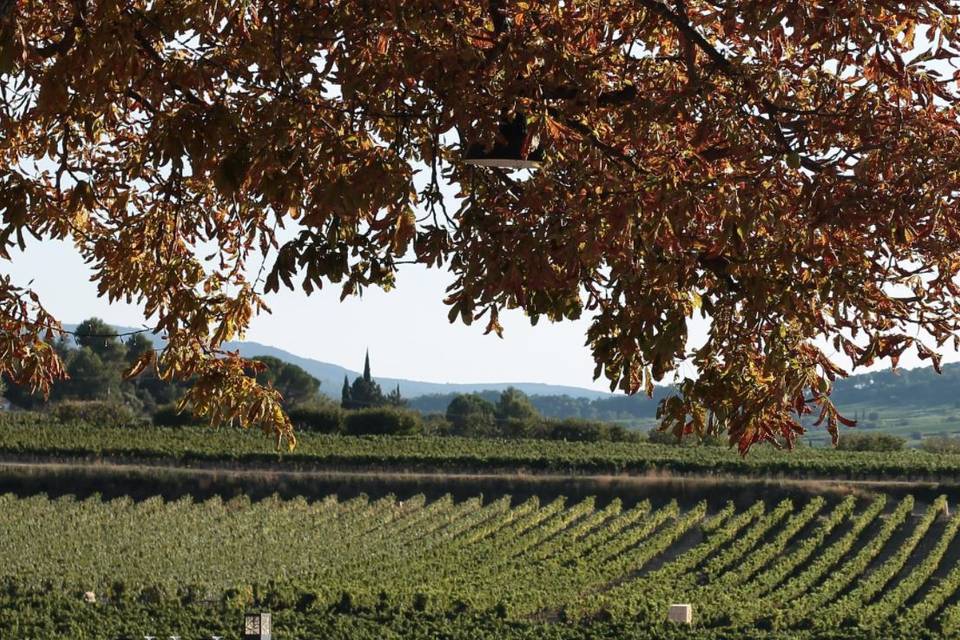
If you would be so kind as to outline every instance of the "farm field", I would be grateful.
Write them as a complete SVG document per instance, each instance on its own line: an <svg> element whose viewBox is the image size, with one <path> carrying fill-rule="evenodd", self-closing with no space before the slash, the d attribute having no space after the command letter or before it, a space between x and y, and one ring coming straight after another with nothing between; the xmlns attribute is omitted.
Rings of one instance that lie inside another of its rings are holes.
<svg viewBox="0 0 960 640"><path fill-rule="evenodd" d="M445 620L461 617L460 634L476 626L492 637L543 637L543 628L556 637L598 637L662 637L667 634L685 637L752 637L761 630L770 637L842 637L846 633L906 636L909 630L951 638L960 631L960 518L944 496L924 502L911 496L870 495L758 501L742 506L704 501L682 506L671 500L635 502L497 497L427 499L424 495L317 499L143 500L5 495L0 498L0 628L16 630L20 637L44 637L51 629L72 629L78 637L98 637L89 625L113 625L114 633L148 632L162 621L229 633L231 614L256 606L275 611L278 638L312 637L324 625L372 625L371 638L390 629L404 637L430 637ZM664 627L665 608L672 602L693 603L696 625L690 632ZM85 591L97 593L96 605L81 602ZM353 630L342 637L366 637Z"/></svg>
<svg viewBox="0 0 960 640"><path fill-rule="evenodd" d="M910 446L919 445L923 438L935 436L955 436L960 434L960 412L955 403L928 404L920 402L892 402L879 407L877 401L860 403L854 402L843 403L842 408L844 415L856 416L858 420L857 431L868 433L882 433L894 435L904 438ZM829 444L829 436L823 429L809 428L803 439L822 446ZM804 422L810 427L813 421L808 419Z"/></svg>
<svg viewBox="0 0 960 640"><path fill-rule="evenodd" d="M258 432L246 433L234 429L134 427L116 428L76 425L50 425L26 423L0 425L0 456L22 459L33 455L50 459L101 458L154 460L178 464L234 463L247 465L281 465L285 468L325 468L436 469L461 472L498 470L598 474L666 472L715 475L720 474L814 478L885 479L905 480L926 479L955 482L960 480L960 455L936 454L915 450L891 452L861 452L801 447L792 452L758 446L745 458L725 447L683 447L652 443L574 442L543 440L512 440L419 436L349 436L302 433L294 452L276 452L270 440Z"/></svg>

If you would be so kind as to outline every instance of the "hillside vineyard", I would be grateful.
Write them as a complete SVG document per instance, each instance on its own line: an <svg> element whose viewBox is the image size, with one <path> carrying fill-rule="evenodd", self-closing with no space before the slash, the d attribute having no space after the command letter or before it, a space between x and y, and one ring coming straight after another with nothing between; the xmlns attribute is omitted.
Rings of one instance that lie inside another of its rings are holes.
<svg viewBox="0 0 960 640"><path fill-rule="evenodd" d="M279 610L309 600L311 608L373 609L386 606L427 613L488 612L512 620L638 619L661 624L670 602L693 602L696 626L720 628L821 629L856 626L881 631L891 625L936 629L947 638L960 630L960 561L956 541L960 517L950 514L945 496L923 503L912 496L821 497L754 503L748 506L664 503L553 499L468 499L411 497L294 499L177 500L21 497L0 496L0 577L9 593L94 591L100 598L161 601L182 598L186 585L198 601L218 602L256 591Z"/></svg>

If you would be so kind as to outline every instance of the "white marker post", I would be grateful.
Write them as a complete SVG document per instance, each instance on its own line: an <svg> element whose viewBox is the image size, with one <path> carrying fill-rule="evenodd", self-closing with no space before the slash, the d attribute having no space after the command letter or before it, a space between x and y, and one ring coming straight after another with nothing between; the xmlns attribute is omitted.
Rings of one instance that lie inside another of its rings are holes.
<svg viewBox="0 0 960 640"><path fill-rule="evenodd" d="M271 632L271 614L268 612L252 612L244 615L244 631L243 640L271 640L272 637Z"/></svg>
<svg viewBox="0 0 960 640"><path fill-rule="evenodd" d="M692 605L688 604L671 604L668 611L668 621L673 622L691 625L692 623Z"/></svg>

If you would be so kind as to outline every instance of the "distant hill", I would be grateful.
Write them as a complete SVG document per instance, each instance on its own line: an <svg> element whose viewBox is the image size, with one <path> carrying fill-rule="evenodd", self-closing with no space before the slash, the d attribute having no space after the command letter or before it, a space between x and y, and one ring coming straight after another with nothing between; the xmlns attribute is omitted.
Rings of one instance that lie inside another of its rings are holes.
<svg viewBox="0 0 960 640"><path fill-rule="evenodd" d="M399 384L403 397L412 398L426 395L441 394L470 393L484 391L499 391L512 386L529 395L565 395L575 398L591 399L608 397L613 394L579 387L530 382L458 383L442 383L376 376L376 359L373 363L374 378L386 392ZM224 343L224 349L238 352L242 357L271 356L301 367L321 382L321 391L328 396L339 399L344 375L353 380L360 372L339 365L303 357L275 347L254 342L241 341ZM137 330L137 328L116 326L118 334ZM163 346L164 342L160 336L152 334L151 338L157 346ZM71 331L76 329L76 324L65 324L64 328Z"/></svg>
<svg viewBox="0 0 960 640"><path fill-rule="evenodd" d="M868 431L872 430L896 434L916 443L922 436L937 435L960 435L960 363L943 365L943 374L937 374L932 367L883 371L858 375L835 382L833 400L842 414L858 420L857 430ZM813 429L815 439L825 438L821 429Z"/></svg>

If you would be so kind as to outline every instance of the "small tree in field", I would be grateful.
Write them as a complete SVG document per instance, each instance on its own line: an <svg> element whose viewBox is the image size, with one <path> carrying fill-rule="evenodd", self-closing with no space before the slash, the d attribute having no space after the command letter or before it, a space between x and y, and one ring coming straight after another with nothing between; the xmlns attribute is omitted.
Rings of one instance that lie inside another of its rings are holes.
<svg viewBox="0 0 960 640"><path fill-rule="evenodd" d="M266 384L279 391L282 395L285 406L291 407L297 405L311 402L317 399L320 382L299 366L285 362L277 358L269 356L257 356L252 359L263 364L267 367L260 371L256 378L259 383Z"/></svg>
<svg viewBox="0 0 960 640"><path fill-rule="evenodd" d="M522 421L534 419L539 417L539 413L531 402L528 396L521 391L513 387L509 387L501 393L496 406L496 417L500 420L515 420Z"/></svg>
<svg viewBox="0 0 960 640"><path fill-rule="evenodd" d="M475 394L462 394L454 397L447 407L446 418L451 425L451 432L455 435L493 435L496 431L497 425L494 405Z"/></svg>

